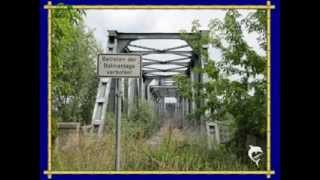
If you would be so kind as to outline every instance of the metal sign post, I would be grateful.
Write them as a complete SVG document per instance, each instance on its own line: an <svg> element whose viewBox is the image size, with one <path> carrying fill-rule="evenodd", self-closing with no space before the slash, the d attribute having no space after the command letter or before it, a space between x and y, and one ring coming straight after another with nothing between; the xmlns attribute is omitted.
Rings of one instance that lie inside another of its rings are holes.
<svg viewBox="0 0 320 180"><path fill-rule="evenodd" d="M116 158L115 163L116 171L119 171L120 169L120 154L121 148L120 150L121 145L120 145L121 127L121 87L120 78L117 78L116 81L116 104L117 102L116 111Z"/></svg>
<svg viewBox="0 0 320 180"><path fill-rule="evenodd" d="M121 134L121 82L121 78L140 78L141 80L141 76L142 60L141 55L131 54L110 54L98 54L97 71L97 75L100 77L112 77L116 78L116 117L116 132L115 153L116 151L115 158L115 167L116 171L120 171L121 148L120 140Z"/></svg>

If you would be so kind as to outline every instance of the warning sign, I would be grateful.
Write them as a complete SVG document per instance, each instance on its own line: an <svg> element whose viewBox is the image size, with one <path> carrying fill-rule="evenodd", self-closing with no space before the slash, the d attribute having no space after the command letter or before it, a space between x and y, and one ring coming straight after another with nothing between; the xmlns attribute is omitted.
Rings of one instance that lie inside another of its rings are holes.
<svg viewBox="0 0 320 180"><path fill-rule="evenodd" d="M131 54L99 54L98 56L97 69L97 75L100 77L127 77L140 78L141 76L141 68L142 60L141 55Z"/></svg>

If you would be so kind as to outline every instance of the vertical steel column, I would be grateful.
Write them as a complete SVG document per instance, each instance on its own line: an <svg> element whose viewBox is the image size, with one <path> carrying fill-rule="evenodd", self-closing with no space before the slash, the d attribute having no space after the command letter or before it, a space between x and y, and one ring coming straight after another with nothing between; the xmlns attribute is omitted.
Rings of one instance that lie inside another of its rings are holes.
<svg viewBox="0 0 320 180"><path fill-rule="evenodd" d="M143 100L142 86L142 77L138 79L139 83L138 88L138 106L139 108L142 98Z"/></svg>
<svg viewBox="0 0 320 180"><path fill-rule="evenodd" d="M209 45L207 44L203 44L201 48L203 49L203 53L199 54L199 64L202 70L207 64L208 58L208 49ZM205 134L206 128L206 113L207 115L206 111L204 114L200 115L200 132L203 134ZM202 83L206 82L208 81L208 77L207 74L203 73L199 73L198 81ZM208 38L209 34L209 32L207 31L201 31L201 38ZM203 102L198 102L200 107L201 108L206 105L206 104L208 100L204 100ZM204 89L200 90L203 91Z"/></svg>
<svg viewBox="0 0 320 180"><path fill-rule="evenodd" d="M132 106L134 106L135 100L134 98L135 94L135 83L136 79L128 79L128 114L127 112L128 117L129 117L132 110Z"/></svg>
<svg viewBox="0 0 320 180"><path fill-rule="evenodd" d="M190 109L190 112L193 113L195 112L196 105L195 100L195 90L193 86L192 87L191 89L192 93L192 97ZM193 84L195 80L194 77L194 73L192 69L191 70L190 76L191 84Z"/></svg>
<svg viewBox="0 0 320 180"><path fill-rule="evenodd" d="M184 117L185 119L184 112L184 107L185 109L184 104L184 98L182 98L181 101L181 125L183 129L184 125Z"/></svg>

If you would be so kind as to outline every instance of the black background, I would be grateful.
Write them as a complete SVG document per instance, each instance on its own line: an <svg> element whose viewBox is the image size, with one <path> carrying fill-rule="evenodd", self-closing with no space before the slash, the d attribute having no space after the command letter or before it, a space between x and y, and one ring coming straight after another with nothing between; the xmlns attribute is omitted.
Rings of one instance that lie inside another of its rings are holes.
<svg viewBox="0 0 320 180"><path fill-rule="evenodd" d="M314 154L319 152L319 144L317 122L320 119L315 115L319 112L317 98L319 87L317 78L319 77L318 62L319 56L317 56L319 49L318 43L319 39L318 17L319 18L316 1L304 1L282 0L281 3L281 60L281 146L281 174L283 179L320 179L312 176L318 173L319 155Z"/></svg>
<svg viewBox="0 0 320 180"><path fill-rule="evenodd" d="M39 143L39 116L40 91L39 84L39 61L40 63L39 40L40 36L39 29L39 2L35 0L31 1L22 0L24 1L1 1L0 19L1 39L0 37L1 47L1 71L1 85L0 83L1 95L1 127L0 160L1 167L0 170L0 179L7 180L23 179L32 180L39 179L40 175L39 166L39 152L40 148Z"/></svg>

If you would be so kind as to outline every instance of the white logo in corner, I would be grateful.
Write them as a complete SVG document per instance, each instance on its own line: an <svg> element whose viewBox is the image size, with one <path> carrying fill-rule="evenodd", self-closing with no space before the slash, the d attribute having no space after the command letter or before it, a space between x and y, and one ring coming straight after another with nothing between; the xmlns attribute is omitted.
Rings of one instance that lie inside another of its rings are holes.
<svg viewBox="0 0 320 180"><path fill-rule="evenodd" d="M261 148L262 147L257 146L249 145L250 149L248 151L248 155L251 160L257 165L258 168L259 166L259 161L262 159L260 158L263 154L263 152Z"/></svg>

